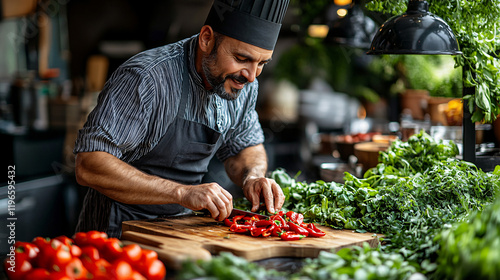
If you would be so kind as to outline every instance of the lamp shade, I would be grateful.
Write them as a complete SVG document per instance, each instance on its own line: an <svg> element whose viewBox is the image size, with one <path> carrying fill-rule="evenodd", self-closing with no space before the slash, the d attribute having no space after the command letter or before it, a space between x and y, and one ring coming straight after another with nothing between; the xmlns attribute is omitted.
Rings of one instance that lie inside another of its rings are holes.
<svg viewBox="0 0 500 280"><path fill-rule="evenodd" d="M409 0L407 12L402 15L392 17L381 26L375 35L371 44L370 49L366 54L410 54L459 55L463 53L459 51L457 39L451 29L445 21L439 17L429 12L429 5L426 1L418 0Z"/></svg>
<svg viewBox="0 0 500 280"><path fill-rule="evenodd" d="M353 8L349 9L346 16L333 22L325 39L325 43L331 43L350 46L351 47L366 49L370 49L370 44L377 30L377 26L371 18L365 16L361 8L357 5L353 5Z"/></svg>

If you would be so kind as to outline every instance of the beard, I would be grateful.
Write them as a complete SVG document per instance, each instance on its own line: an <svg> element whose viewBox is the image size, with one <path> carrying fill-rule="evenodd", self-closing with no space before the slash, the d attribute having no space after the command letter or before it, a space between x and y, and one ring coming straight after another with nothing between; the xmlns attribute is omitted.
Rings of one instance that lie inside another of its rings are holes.
<svg viewBox="0 0 500 280"><path fill-rule="evenodd" d="M231 92L227 92L225 89L225 83L227 79L232 79L240 83L247 83L248 81L246 78L240 75L230 74L225 76L221 75L217 75L213 74L216 67L217 55L217 51L215 47L211 53L204 58L202 62L202 69L205 77L207 81L212 88L212 91L220 97L227 100L233 100L237 99L241 91L240 89L231 88Z"/></svg>

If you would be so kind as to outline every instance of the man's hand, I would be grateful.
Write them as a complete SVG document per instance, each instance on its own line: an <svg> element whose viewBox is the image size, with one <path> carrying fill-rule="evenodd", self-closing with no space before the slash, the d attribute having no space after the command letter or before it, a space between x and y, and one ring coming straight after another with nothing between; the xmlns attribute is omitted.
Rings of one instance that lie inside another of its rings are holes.
<svg viewBox="0 0 500 280"><path fill-rule="evenodd" d="M231 214L233 207L232 195L226 190L216 183L205 183L207 184L195 185L184 185L181 189L180 194L181 196L180 205L193 210L199 210L206 209L211 213L211 217L221 222Z"/></svg>
<svg viewBox="0 0 500 280"><path fill-rule="evenodd" d="M273 179L269 179L264 177L256 177L250 176L245 179L243 187L244 194L247 199L252 203L252 207L251 211L254 212L258 211L260 204L260 199L263 198L264 202L269 213L274 213L279 210L280 210L285 200L285 197L280 187Z"/></svg>

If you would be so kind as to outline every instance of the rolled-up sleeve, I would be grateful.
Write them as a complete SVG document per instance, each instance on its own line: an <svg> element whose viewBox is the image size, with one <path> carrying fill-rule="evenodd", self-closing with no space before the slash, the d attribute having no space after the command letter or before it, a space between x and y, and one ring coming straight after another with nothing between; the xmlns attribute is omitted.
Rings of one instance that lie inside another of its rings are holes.
<svg viewBox="0 0 500 280"><path fill-rule="evenodd" d="M89 115L84 127L79 131L73 153L85 152L100 151L109 153L119 158L139 145L144 139L150 118L151 104L155 90L153 81L139 69L129 68L119 68L113 75L107 83L98 98L98 104Z"/></svg>

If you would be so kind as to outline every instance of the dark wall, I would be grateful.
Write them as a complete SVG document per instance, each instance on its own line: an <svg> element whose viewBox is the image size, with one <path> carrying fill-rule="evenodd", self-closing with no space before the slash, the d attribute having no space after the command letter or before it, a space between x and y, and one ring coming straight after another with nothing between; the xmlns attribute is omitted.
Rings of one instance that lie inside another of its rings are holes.
<svg viewBox="0 0 500 280"><path fill-rule="evenodd" d="M204 21L210 7L211 1L201 0L143 0L139 1L131 0L72 0L67 3L69 41L72 58L71 63L71 69L72 77L83 77L85 73L86 60L91 54L100 54L99 44L105 41L134 41L142 43L144 49L160 46L192 35L198 32ZM115 57L115 64L111 60L110 72L125 58Z"/></svg>

